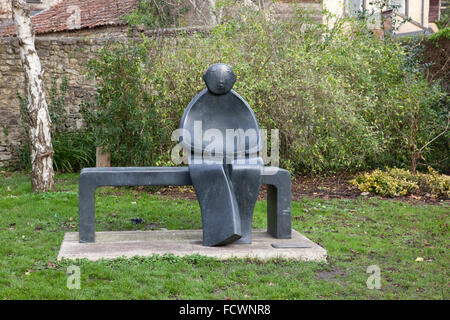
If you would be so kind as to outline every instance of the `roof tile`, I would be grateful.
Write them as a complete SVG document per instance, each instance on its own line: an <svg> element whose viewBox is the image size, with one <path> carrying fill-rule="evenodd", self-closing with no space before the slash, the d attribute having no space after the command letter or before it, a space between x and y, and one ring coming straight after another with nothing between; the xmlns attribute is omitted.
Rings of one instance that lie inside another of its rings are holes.
<svg viewBox="0 0 450 320"><path fill-rule="evenodd" d="M96 27L108 25L121 25L126 23L120 18L136 8L139 0L118 0L114 1L106 0L65 0L31 17L32 25L36 34L41 34ZM0 30L0 36L8 36L15 35L14 25L10 25ZM77 10L80 14L80 21L79 25L70 25L71 20L73 22L77 15Z"/></svg>

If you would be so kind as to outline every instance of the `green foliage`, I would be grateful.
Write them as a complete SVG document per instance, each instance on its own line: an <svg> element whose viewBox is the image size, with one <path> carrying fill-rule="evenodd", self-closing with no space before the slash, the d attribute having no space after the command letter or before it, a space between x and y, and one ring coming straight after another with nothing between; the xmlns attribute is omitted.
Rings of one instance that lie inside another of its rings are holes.
<svg viewBox="0 0 450 320"><path fill-rule="evenodd" d="M408 180L395 175L390 171L385 172L377 169L370 173L365 173L359 176L355 179L351 181L354 185L358 187L361 191L365 192L369 192L382 195L383 196L393 197L404 196L412 192L413 190L418 189L417 183Z"/></svg>
<svg viewBox="0 0 450 320"><path fill-rule="evenodd" d="M132 26L136 26L143 25L149 28L162 28L177 25L179 17L188 10L188 6L182 6L182 0L174 0L170 1L164 0L144 0L139 3L139 7L122 18Z"/></svg>
<svg viewBox="0 0 450 320"><path fill-rule="evenodd" d="M61 132L53 135L52 141L54 148L54 167L57 172L79 172L82 168L95 166L95 140L90 134L83 132Z"/></svg>
<svg viewBox="0 0 450 320"><path fill-rule="evenodd" d="M154 37L138 43L123 45L113 45L102 52L99 58L89 66L99 82L99 97L97 113L112 116L100 116L102 120L91 122L101 145L107 145L109 140L116 140L112 153L120 148L119 137L125 137L126 151L143 159L166 158L173 144L167 144L169 132L177 128L183 111L194 96L204 88L201 76L210 64L220 62L231 64L239 78L234 88L254 109L261 127L280 130L281 151L281 165L297 172L353 171L382 166L409 166L413 154L424 145L444 126L448 110L448 98L438 85L427 83L414 44L406 46L392 38L377 39L368 28L366 20L339 19L332 28L313 20L306 12L299 10L295 18L288 21L273 21L257 11L242 9L239 14L223 17L223 23L216 26L208 35L180 36L175 39ZM421 150L422 161L435 164L445 170L445 156L448 152L448 134L444 134ZM116 112L123 108L138 115L148 126L142 123L124 130L125 125L116 121ZM134 139L155 139L152 144L130 143ZM150 158L144 155L147 150L153 150ZM145 107L147 112L138 111Z"/></svg>
<svg viewBox="0 0 450 320"><path fill-rule="evenodd" d="M63 76L59 86L56 78L52 78L52 85L49 92L48 99L48 109L52 124L51 132L54 151L54 160L53 158L54 169L59 172L75 172L80 170L84 167L94 166L95 162L95 146L93 136L84 132L69 132L67 125L67 112L65 108L65 101L67 94L67 77ZM30 144L28 136L29 124L29 119L27 109L28 99L18 94L20 105L20 112L22 128L22 138L19 144L12 146L14 162L10 165L13 170L29 170L31 166L30 159Z"/></svg>
<svg viewBox="0 0 450 320"><path fill-rule="evenodd" d="M449 199L450 197L450 176L442 174L438 174L435 170L430 167L428 169L428 174L420 173L416 174L419 185L423 186L427 190L436 197L440 198Z"/></svg>
<svg viewBox="0 0 450 320"><path fill-rule="evenodd" d="M171 131L167 128L169 120L164 110L160 108L159 103L153 94L153 85L148 74L154 63L147 55L148 42L144 39L142 43L117 43L105 48L99 53L99 57L90 61L88 65L89 75L97 80L97 92L95 104L84 104L81 109L88 130L95 137L97 146L107 147L111 155L111 161L116 165L155 165L163 161L170 139Z"/></svg>
<svg viewBox="0 0 450 320"><path fill-rule="evenodd" d="M442 13L440 18L437 22L436 20L435 23L438 27L439 29L443 29L449 27L450 25L449 23L450 19L450 7L448 6L447 6L444 13Z"/></svg>
<svg viewBox="0 0 450 320"><path fill-rule="evenodd" d="M441 39L450 39L450 27L444 27L446 28L439 29L439 31L435 33L428 38L430 41L437 42Z"/></svg>
<svg viewBox="0 0 450 320"><path fill-rule="evenodd" d="M57 79L55 78L52 79L52 85L50 89L48 103L48 107L50 118L52 122L52 133L57 133L66 131L67 113L65 109L65 100L67 95L68 81L67 77L64 75L61 80L60 86L58 87Z"/></svg>
<svg viewBox="0 0 450 320"><path fill-rule="evenodd" d="M429 166L428 173L412 173L407 170L394 168L383 171L381 170L374 170L373 172L361 174L350 182L359 188L361 191L374 193L384 196L395 197L407 195L420 188L426 192L430 192L431 196L446 199L450 198L450 176L443 174L439 174Z"/></svg>
<svg viewBox="0 0 450 320"><path fill-rule="evenodd" d="M79 172L82 168L95 166L95 141L91 135L84 132L59 132L52 135L52 142L54 150L54 157L53 161L54 169L58 172ZM31 167L30 160L30 145L26 142L22 141L19 145L13 146L13 153L15 160L9 167L13 170L24 170L28 171Z"/></svg>

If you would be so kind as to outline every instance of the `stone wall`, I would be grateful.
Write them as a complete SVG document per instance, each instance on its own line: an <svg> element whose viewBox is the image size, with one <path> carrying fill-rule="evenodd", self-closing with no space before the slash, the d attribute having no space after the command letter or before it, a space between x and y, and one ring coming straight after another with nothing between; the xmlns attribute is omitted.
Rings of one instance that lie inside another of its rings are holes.
<svg viewBox="0 0 450 320"><path fill-rule="evenodd" d="M93 101L95 90L95 81L87 79L85 75L87 62L96 56L97 52L108 42L127 41L128 28L121 26L114 27L101 27L94 30L81 30L58 34L53 36L37 36L35 42L36 48L39 55L44 73L44 81L48 99L53 79L57 79L58 87L61 83L62 77L66 75L68 82L66 108L68 119L67 127L72 130L77 130L81 128L83 123L79 108L82 102ZM21 97L26 97L24 73L19 53L18 40L14 37L0 38L0 167L6 166L12 159L12 145L17 145L23 135L23 131L20 116L20 111L18 93ZM142 32L147 36L160 36L176 38L180 32L184 34L191 34L208 32L209 28L205 27L190 27L186 28L153 30ZM134 32L136 39L140 36L141 32Z"/></svg>
<svg viewBox="0 0 450 320"><path fill-rule="evenodd" d="M67 126L73 129L79 129L82 125L82 120L79 111L79 107L82 101L92 100L94 91L94 82L85 78L85 70L88 60L95 56L95 52L105 44L106 39L87 39L83 37L36 37L36 48L41 61L44 72L44 80L47 92L47 96L52 83L52 79L56 78L59 85L64 74L68 79L68 86L66 108L69 115ZM16 38L0 38L0 166L6 165L11 158L11 144L17 144L21 137L22 131L19 109L19 99L16 94L26 97L24 74L20 60L18 42Z"/></svg>

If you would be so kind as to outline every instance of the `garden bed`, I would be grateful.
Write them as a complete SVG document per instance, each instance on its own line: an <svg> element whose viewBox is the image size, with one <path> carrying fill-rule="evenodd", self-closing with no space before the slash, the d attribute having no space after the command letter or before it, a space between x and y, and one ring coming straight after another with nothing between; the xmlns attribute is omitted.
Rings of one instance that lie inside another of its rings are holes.
<svg viewBox="0 0 450 320"><path fill-rule="evenodd" d="M376 195L363 193L356 187L349 182L356 176L349 174L341 174L343 175L321 176L301 176L295 177L292 181L292 197L293 201L299 201L304 197L328 200L333 199L347 199L366 198L364 197L383 199L383 197ZM192 200L197 200L196 195L192 186L182 187L175 187L171 186L162 188L157 191L150 191L156 194L176 198ZM397 200L415 203L439 203L447 200L433 198L425 189L420 189L414 191L411 195L394 198ZM263 185L259 195L259 200L266 199L267 186ZM137 190L145 190L145 187L138 187Z"/></svg>

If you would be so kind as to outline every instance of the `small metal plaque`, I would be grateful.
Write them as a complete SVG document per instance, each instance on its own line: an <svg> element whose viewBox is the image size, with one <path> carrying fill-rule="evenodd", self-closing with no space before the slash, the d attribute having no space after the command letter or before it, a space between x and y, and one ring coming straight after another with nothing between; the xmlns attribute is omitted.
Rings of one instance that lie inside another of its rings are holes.
<svg viewBox="0 0 450 320"><path fill-rule="evenodd" d="M306 243L295 243L292 242L288 243L275 243L271 244L272 247L277 248L310 248L312 247L308 244Z"/></svg>

